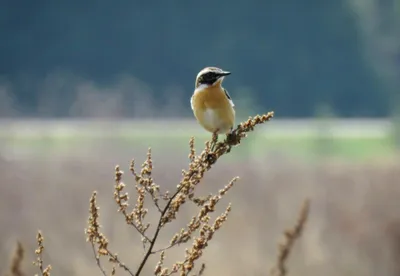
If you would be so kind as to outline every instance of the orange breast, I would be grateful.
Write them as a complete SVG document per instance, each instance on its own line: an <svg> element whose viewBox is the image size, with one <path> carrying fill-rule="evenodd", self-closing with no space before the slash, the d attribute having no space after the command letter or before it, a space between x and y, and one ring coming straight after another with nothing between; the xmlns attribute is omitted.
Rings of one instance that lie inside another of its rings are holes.
<svg viewBox="0 0 400 276"><path fill-rule="evenodd" d="M214 132L218 130L218 133L226 133L230 131L234 124L235 118L235 112L229 101L226 96L223 90L220 86L213 86L196 92L192 97L192 101L194 114L199 123L207 130L210 132Z"/></svg>

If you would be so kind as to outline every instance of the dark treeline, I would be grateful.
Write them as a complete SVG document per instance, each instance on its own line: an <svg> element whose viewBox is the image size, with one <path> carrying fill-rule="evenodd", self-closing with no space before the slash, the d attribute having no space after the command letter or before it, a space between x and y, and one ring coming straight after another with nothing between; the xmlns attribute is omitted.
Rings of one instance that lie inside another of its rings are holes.
<svg viewBox="0 0 400 276"><path fill-rule="evenodd" d="M170 1L143 1L135 0L111 1L101 0L73 1L52 1L48 0L20 1L2 0L0 12L0 80L12 87L13 95L18 106L27 114L34 115L42 92L40 84L49 74L59 71L67 72L105 86L122 74L132 75L152 87L156 106L162 103L165 97L157 97L166 86L178 86L187 91L189 97L194 84L194 77L202 67L211 65L220 66L233 73L226 85L234 98L240 97L240 91L251 91L251 96L262 109L273 108L282 116L312 116L319 104L329 104L339 116L385 116L389 114L390 98L384 82L373 64L369 60L356 12L345 0L326 1L312 0L282 0L214 1L209 0L195 1L180 0ZM73 91L66 91L58 115L65 115L75 96Z"/></svg>

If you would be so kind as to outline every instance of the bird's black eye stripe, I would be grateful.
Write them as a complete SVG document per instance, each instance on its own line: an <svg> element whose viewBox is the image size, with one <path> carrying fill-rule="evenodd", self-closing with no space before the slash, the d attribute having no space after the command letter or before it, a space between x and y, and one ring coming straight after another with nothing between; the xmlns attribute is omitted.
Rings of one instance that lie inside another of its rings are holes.
<svg viewBox="0 0 400 276"><path fill-rule="evenodd" d="M208 80L213 79L217 78L216 77L216 74L212 72L208 72L208 73L204 75L204 78Z"/></svg>
<svg viewBox="0 0 400 276"><path fill-rule="evenodd" d="M199 80L201 84L202 83L211 84L215 82L218 78L218 74L217 74L214 72L207 72L207 73L201 76Z"/></svg>

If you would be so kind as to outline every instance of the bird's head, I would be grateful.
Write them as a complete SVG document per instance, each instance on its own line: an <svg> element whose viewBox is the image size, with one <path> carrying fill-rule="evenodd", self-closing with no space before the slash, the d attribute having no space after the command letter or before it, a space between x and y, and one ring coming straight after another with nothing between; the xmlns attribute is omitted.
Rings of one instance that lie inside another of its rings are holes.
<svg viewBox="0 0 400 276"><path fill-rule="evenodd" d="M195 87L197 88L202 85L206 86L211 86L219 84L221 84L225 76L230 75L231 73L216 67L206 67L199 72L196 78L196 82Z"/></svg>

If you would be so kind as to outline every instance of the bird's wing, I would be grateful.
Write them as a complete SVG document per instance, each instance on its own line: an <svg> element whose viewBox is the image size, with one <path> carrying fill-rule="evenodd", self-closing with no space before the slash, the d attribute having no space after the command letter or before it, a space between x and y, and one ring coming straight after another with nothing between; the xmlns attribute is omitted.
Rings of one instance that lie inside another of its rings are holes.
<svg viewBox="0 0 400 276"><path fill-rule="evenodd" d="M226 96L228 99L232 107L234 107L235 106L233 102L231 97L228 92L225 88L223 88Z"/></svg>

